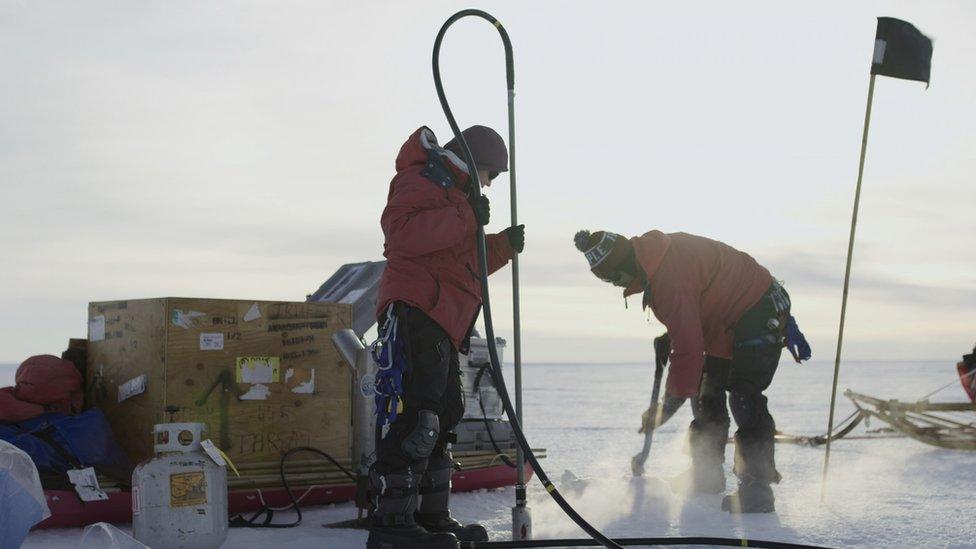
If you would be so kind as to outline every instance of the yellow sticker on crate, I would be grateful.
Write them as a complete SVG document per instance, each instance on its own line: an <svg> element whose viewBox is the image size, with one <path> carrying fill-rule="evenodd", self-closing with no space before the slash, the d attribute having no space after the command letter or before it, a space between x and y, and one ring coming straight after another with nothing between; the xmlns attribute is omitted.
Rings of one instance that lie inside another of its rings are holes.
<svg viewBox="0 0 976 549"><path fill-rule="evenodd" d="M193 472L175 473L170 475L170 507L180 507L200 505L207 503L207 486L204 471L195 471Z"/></svg>
<svg viewBox="0 0 976 549"><path fill-rule="evenodd" d="M250 357L237 357L236 362L236 381L239 383L274 383L280 381L280 357L264 356L252 356Z"/></svg>

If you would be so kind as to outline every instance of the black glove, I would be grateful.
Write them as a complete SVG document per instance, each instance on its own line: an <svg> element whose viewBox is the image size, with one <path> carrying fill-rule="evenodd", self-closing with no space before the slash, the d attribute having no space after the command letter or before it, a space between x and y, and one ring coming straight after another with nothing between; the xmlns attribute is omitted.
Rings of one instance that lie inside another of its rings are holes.
<svg viewBox="0 0 976 549"><path fill-rule="evenodd" d="M490 206L489 199L484 195L479 195L476 197L471 197L469 201L477 222L482 226L488 225L490 218Z"/></svg>
<svg viewBox="0 0 976 549"><path fill-rule="evenodd" d="M525 236L524 223L516 226L512 226L504 230L503 232L506 236L511 247L515 252L520 253L523 251L525 242Z"/></svg>
<svg viewBox="0 0 976 549"><path fill-rule="evenodd" d="M653 343L655 354L655 362L657 368L663 368L666 366L669 359L670 349L670 341L669 334L666 332L660 336L656 337Z"/></svg>
<svg viewBox="0 0 976 549"><path fill-rule="evenodd" d="M662 403L655 407L656 411L655 413L656 419L653 421L657 424L652 427L652 430L664 425L681 407L686 399L684 398L679 398L666 394ZM646 433L652 422L651 417L651 407L642 414L642 425L638 432L640 434Z"/></svg>

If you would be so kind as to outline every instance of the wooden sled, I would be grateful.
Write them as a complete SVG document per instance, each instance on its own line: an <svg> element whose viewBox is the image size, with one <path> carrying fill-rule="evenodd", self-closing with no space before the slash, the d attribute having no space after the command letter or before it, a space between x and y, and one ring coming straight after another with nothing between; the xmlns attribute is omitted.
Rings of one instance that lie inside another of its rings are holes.
<svg viewBox="0 0 976 549"><path fill-rule="evenodd" d="M976 451L976 403L960 402L932 403L927 400L912 402L903 402L896 400L882 400L847 390L844 394L855 404L861 416L877 418L899 433L929 445L950 449ZM970 418L959 417L966 413ZM835 435L834 439L841 438Z"/></svg>

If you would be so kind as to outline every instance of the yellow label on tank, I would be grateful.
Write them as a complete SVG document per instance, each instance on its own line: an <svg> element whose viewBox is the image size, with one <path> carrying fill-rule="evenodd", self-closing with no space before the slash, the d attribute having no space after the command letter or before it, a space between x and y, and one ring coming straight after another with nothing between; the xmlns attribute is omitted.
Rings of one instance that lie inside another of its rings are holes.
<svg viewBox="0 0 976 549"><path fill-rule="evenodd" d="M170 475L170 507L181 507L199 505L207 503L207 496L206 492L207 486L204 471L176 473Z"/></svg>

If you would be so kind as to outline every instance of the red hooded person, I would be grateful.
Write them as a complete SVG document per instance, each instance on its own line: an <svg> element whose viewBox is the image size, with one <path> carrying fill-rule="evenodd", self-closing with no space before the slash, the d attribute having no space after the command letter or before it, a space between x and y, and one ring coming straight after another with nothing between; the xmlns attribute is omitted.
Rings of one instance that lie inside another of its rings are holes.
<svg viewBox="0 0 976 549"><path fill-rule="evenodd" d="M502 138L492 129L478 125L463 131L476 165L470 168L461 158L460 147L455 140L440 148L432 131L424 126L414 132L401 147L381 222L385 238L384 252L387 262L379 287L377 314L385 338L392 332L405 345L401 393L390 403L392 423L377 448L377 460L369 473L376 504L367 547L383 548L394 547L456 547L458 541L488 541L487 531L480 524L462 525L449 516L449 498L453 460L446 448L464 411L457 352L466 350L466 344L481 307L481 279L476 244L477 229L490 221L489 198L470 193L475 169L484 187L499 173L507 171L508 153ZM524 226L516 226L486 237L489 274L503 267L524 245Z"/></svg>
<svg viewBox="0 0 976 549"><path fill-rule="evenodd" d="M735 472L739 479L739 490L723 499L723 508L732 512L773 512L774 499L770 484L780 481L773 455L775 424L762 394L773 380L789 325L795 328L789 295L767 270L747 254L718 241L685 233L669 233L654 230L630 239L614 233L580 231L575 238L576 247L585 254L592 272L602 280L624 288L624 298L641 292L643 303L667 329L670 342L670 368L666 385L666 395L660 410L651 411L655 418L653 429L668 419L691 396L694 419L688 432L693 467L675 481L676 487L693 492L719 493L725 491L724 452L730 424L729 408L737 423Z"/></svg>

